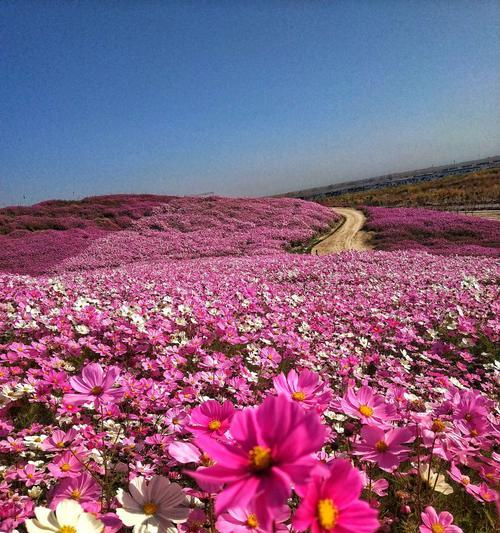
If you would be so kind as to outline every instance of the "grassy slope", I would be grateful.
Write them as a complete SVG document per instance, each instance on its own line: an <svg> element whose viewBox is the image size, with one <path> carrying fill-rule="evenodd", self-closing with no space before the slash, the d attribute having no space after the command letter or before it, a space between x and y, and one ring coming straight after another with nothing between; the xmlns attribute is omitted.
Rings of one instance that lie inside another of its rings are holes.
<svg viewBox="0 0 500 533"><path fill-rule="evenodd" d="M500 168L495 168L459 176L451 176L421 183L395 186L341 195L326 199L320 203L335 206L374 206L397 207L424 207L445 208L449 206L470 206L499 203L500 194Z"/></svg>

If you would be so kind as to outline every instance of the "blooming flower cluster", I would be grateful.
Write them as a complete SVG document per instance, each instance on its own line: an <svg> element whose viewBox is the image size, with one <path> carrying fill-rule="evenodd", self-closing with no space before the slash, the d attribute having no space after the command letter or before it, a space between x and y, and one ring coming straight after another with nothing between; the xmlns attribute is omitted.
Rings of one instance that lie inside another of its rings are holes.
<svg viewBox="0 0 500 533"><path fill-rule="evenodd" d="M336 256L320 257L280 254L258 257L228 257L130 264L114 269L60 273L56 278L0 274L0 531L83 533L241 532L302 531L337 533L494 531L499 479L497 388L499 379L494 347L499 341L497 264L492 258L448 257L422 253L350 252Z"/></svg>

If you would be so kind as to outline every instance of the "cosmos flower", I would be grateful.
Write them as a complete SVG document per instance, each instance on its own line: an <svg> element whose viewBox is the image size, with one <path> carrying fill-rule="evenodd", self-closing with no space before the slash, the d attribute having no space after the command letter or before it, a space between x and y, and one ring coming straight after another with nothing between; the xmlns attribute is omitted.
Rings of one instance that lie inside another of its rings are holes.
<svg viewBox="0 0 500 533"><path fill-rule="evenodd" d="M143 477L137 477L129 483L129 493L119 489L117 495L117 499L121 507L117 508L116 513L125 525L133 528L133 533L143 533L147 531L153 531L157 533L169 533L176 530L174 524L179 524L186 521L190 512L187 499L181 487L177 483L172 483L166 478L162 476L153 476L149 482Z"/></svg>
<svg viewBox="0 0 500 533"><path fill-rule="evenodd" d="M90 363L84 367L80 376L72 376L69 381L76 393L69 393L64 396L64 400L65 404L80 405L88 402L92 402L97 410L101 404L111 403L119 401L123 395L122 387L114 387L117 379L120 373L120 369L115 366L108 367L105 372L99 363Z"/></svg>
<svg viewBox="0 0 500 533"><path fill-rule="evenodd" d="M221 533L267 533L270 529L263 529L260 524L255 509L245 509L237 507L229 509L218 517L216 524L217 531ZM290 510L288 506L284 506L280 509L278 509L273 517L272 532L289 531L288 527L282 523L290 517Z"/></svg>
<svg viewBox="0 0 500 533"><path fill-rule="evenodd" d="M93 515L89 513L84 512L80 504L73 500L63 500L57 506L55 511L42 507L35 507L35 519L29 519L25 523L28 533L103 533L104 524Z"/></svg>
<svg viewBox="0 0 500 533"><path fill-rule="evenodd" d="M313 477L308 487L293 519L293 527L299 531L311 531L311 533L375 533L379 527L379 522L377 518L377 511L371 508L368 503L360 500L362 488L362 479L358 471L350 465L348 461L341 459L336 459L331 463L329 472L327 476L320 474Z"/></svg>
<svg viewBox="0 0 500 533"><path fill-rule="evenodd" d="M83 505L88 502L97 501L101 495L101 489L98 483L87 472L83 472L78 477L70 478L64 478L52 489L50 503L50 508L54 510L62 500L71 499L76 501Z"/></svg>
<svg viewBox="0 0 500 533"><path fill-rule="evenodd" d="M226 432L229 428L230 423L235 412L234 406L229 400L221 404L214 400L209 400L192 410L188 428L195 436L204 435L215 437L223 437Z"/></svg>
<svg viewBox="0 0 500 533"><path fill-rule="evenodd" d="M344 413L360 419L363 424L379 425L383 425L387 422L396 418L396 412L394 406L387 404L382 396L375 393L371 387L367 386L363 386L355 392L352 388L348 388L346 395L340 401L341 407Z"/></svg>
<svg viewBox="0 0 500 533"><path fill-rule="evenodd" d="M191 473L194 478L202 482L221 482L226 484L225 489L218 494L216 501L216 512L220 514L232 507L247 508L250 504L255 507L258 519L264 528L269 528L274 511L282 506L290 494L292 485L296 487L307 484L315 461L311 454L319 450L323 444L325 437L325 429L316 413L302 409L296 402L290 402L284 395L276 397L270 396L257 408L247 408L235 414L230 429L234 444L219 442L207 437L197 439L200 448L207 452L216 462L214 466Z"/></svg>
<svg viewBox="0 0 500 533"><path fill-rule="evenodd" d="M273 382L275 389L278 394L282 394L306 408L315 408L322 410L326 408L331 398L331 393L326 388L325 384L320 382L319 375L306 369L302 370L299 375L293 368L286 376L282 373L274 378Z"/></svg>
<svg viewBox="0 0 500 533"><path fill-rule="evenodd" d="M363 460L376 463L384 471L391 472L397 468L400 463L406 460L409 456L409 449L401 444L411 441L414 437L414 431L407 428L396 428L385 431L380 428L369 426L364 426L361 430L361 441L356 445L354 454L360 456Z"/></svg>
<svg viewBox="0 0 500 533"><path fill-rule="evenodd" d="M420 525L420 533L463 533L462 529L458 526L452 525L453 521L453 516L451 513L444 511L438 514L432 506L427 506L425 511L421 513L422 525Z"/></svg>

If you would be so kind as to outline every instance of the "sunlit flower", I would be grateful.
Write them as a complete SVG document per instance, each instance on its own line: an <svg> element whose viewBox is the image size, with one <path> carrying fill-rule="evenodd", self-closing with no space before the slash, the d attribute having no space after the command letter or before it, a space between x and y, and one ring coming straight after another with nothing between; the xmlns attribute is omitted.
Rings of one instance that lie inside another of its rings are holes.
<svg viewBox="0 0 500 533"><path fill-rule="evenodd" d="M123 395L122 387L114 387L121 370L114 366L109 367L104 371L100 364L96 363L90 363L84 367L80 376L74 376L70 378L70 384L77 393L69 393L64 396L64 402L67 404L80 405L89 402L93 402L95 408L98 409L100 405L119 401Z"/></svg>
<svg viewBox="0 0 500 533"><path fill-rule="evenodd" d="M327 406L331 398L331 392L327 390L325 384L321 382L318 374L306 369L302 370L299 374L292 368L286 376L282 373L274 378L273 382L275 389L278 394L282 394L306 408L316 408L322 410Z"/></svg>
<svg viewBox="0 0 500 533"><path fill-rule="evenodd" d="M103 533L104 524L93 515L89 513L84 512L80 504L73 500L63 500L57 506L55 512L45 507L35 507L35 514L36 518L27 520L25 524L29 533Z"/></svg>
<svg viewBox="0 0 500 533"><path fill-rule="evenodd" d="M205 435L222 437L228 429L235 411L234 405L229 400L221 404L214 400L208 400L191 411L190 423L188 429L195 435Z"/></svg>
<svg viewBox="0 0 500 533"><path fill-rule="evenodd" d="M134 533L144 533L148 531L159 533L164 533L175 531L174 524L185 523L189 514L189 510L187 498L179 485L171 482L166 478L161 476L154 476L149 482L143 477L137 477L129 483L129 493L119 489L117 495L117 499L121 507L117 508L116 513L125 525L133 528Z"/></svg>
<svg viewBox="0 0 500 533"><path fill-rule="evenodd" d="M362 488L362 480L358 471L352 467L348 461L336 458L331 464L328 476L315 475L308 486L303 499L293 519L293 527L299 531L311 531L311 533L373 533L378 530L377 511L371 508L368 503L360 500Z"/></svg>
<svg viewBox="0 0 500 533"><path fill-rule="evenodd" d="M432 506L427 506L425 511L421 513L422 525L420 525L420 533L463 533L462 529L458 526L452 525L453 521L453 516L451 513L444 511L438 514Z"/></svg>

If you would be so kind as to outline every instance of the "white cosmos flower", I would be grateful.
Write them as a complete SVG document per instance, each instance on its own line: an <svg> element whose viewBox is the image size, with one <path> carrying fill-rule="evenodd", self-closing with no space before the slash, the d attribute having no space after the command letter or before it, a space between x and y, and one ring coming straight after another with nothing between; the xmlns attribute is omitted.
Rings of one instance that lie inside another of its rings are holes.
<svg viewBox="0 0 500 533"><path fill-rule="evenodd" d="M189 514L188 501L180 486L171 482L163 476L153 476L149 482L142 476L136 478L129 483L129 494L121 489L118 490L117 498L122 507L117 509L116 513L125 525L133 527L133 533L177 533L177 528L174 524L182 523L186 521Z"/></svg>
<svg viewBox="0 0 500 533"><path fill-rule="evenodd" d="M426 483L429 478L429 484L431 488L437 492L447 495L454 492L452 486L448 484L445 480L444 474L439 474L430 469L430 477L429 474L429 465L421 465L420 470L420 476Z"/></svg>
<svg viewBox="0 0 500 533"><path fill-rule="evenodd" d="M89 513L84 512L80 504L75 501L67 498L59 503L54 511L44 507L35 507L35 513L36 519L28 519L25 523L28 533L102 533L104 529L104 524L93 515Z"/></svg>

